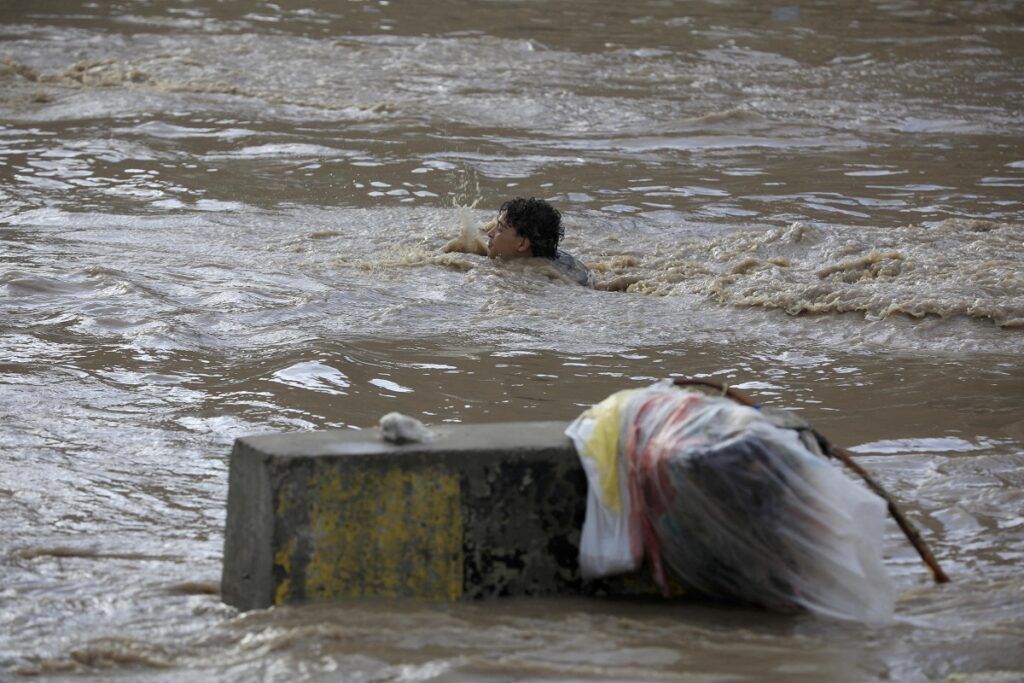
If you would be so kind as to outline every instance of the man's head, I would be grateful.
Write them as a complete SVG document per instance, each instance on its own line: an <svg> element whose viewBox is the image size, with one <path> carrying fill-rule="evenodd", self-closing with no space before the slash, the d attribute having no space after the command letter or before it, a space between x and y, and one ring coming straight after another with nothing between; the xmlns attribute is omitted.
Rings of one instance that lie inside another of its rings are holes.
<svg viewBox="0 0 1024 683"><path fill-rule="evenodd" d="M498 257L511 258L523 256L531 256L547 258L555 258L558 244L563 234L560 213L544 200L534 198L526 199L519 197L504 203L499 210L495 225L488 232L488 256L492 258Z"/></svg>

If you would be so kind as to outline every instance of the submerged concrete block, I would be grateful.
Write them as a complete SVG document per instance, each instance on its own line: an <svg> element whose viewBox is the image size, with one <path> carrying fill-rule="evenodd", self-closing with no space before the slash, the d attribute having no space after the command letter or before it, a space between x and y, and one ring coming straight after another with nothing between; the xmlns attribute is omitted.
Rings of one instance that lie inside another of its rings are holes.
<svg viewBox="0 0 1024 683"><path fill-rule="evenodd" d="M649 592L650 582L639 581L583 583L577 569L578 541L585 510L586 478L562 422L437 426L438 439L427 443L386 444L372 431L329 431L246 437L236 440L230 461L228 507L222 585L223 601L243 609L354 597L379 596L452 600L483 597L608 592Z"/></svg>

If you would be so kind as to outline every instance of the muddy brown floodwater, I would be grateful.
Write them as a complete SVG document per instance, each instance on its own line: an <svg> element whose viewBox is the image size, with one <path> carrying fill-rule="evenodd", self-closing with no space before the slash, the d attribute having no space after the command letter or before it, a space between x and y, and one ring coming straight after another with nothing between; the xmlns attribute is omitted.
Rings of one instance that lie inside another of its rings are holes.
<svg viewBox="0 0 1024 683"><path fill-rule="evenodd" d="M0 622L0 676L3 680L282 681L932 681L1005 683L1024 680L1024 192L1024 9L1020 2L684 2L595 0L267 2L9 2L0 6ZM219 600L228 453L234 437L259 432L372 427L383 413L398 409L430 423L570 419L614 391L680 374L723 380L768 404L796 409L834 442L848 448L903 502L953 581L936 587L894 524L887 526L884 558L899 590L893 624L871 627L688 600L503 600L464 604L376 600L238 613ZM489 221L503 200L515 195L548 197L564 214L567 248L615 291L584 290L532 266L442 250L452 239Z"/></svg>

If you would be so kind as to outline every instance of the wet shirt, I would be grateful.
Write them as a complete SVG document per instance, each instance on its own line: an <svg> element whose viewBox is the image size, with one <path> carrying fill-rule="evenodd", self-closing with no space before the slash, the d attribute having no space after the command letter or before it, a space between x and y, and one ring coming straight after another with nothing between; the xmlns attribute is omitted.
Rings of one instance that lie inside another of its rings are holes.
<svg viewBox="0 0 1024 683"><path fill-rule="evenodd" d="M555 257L552 260L553 265L566 276L584 286L589 287L593 287L594 283L593 277L589 270L584 264L574 257L566 252L558 250Z"/></svg>

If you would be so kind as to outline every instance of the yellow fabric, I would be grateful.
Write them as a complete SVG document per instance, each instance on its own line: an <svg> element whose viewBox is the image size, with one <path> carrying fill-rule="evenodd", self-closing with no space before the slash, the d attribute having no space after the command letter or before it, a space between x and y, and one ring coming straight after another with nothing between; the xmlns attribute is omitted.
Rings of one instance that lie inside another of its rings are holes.
<svg viewBox="0 0 1024 683"><path fill-rule="evenodd" d="M605 508L617 513L622 512L622 503L620 495L619 470L617 463L617 454L620 432L620 417L626 401L639 390L632 389L616 392L588 410L587 417L594 421L594 426L585 446L586 450L585 455L597 465L601 484L601 500Z"/></svg>

